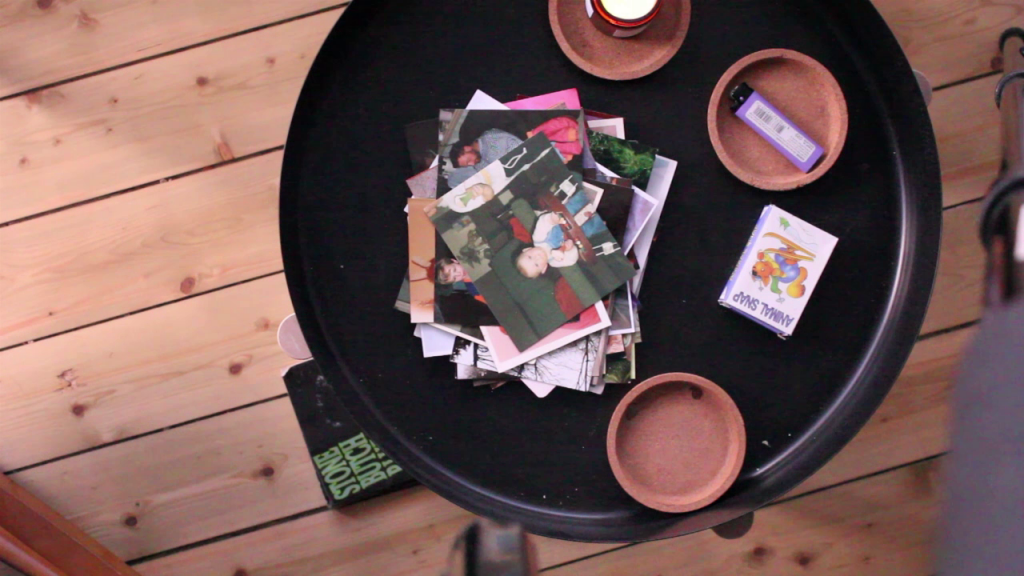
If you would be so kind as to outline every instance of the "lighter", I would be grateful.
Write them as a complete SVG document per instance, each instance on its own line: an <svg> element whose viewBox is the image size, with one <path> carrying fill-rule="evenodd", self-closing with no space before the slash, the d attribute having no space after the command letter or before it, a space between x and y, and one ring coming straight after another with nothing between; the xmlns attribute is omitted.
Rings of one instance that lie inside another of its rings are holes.
<svg viewBox="0 0 1024 576"><path fill-rule="evenodd" d="M753 129L804 173L809 172L825 153L823 148L762 96L745 83L741 83L730 92L730 97L733 103L730 108L741 120Z"/></svg>

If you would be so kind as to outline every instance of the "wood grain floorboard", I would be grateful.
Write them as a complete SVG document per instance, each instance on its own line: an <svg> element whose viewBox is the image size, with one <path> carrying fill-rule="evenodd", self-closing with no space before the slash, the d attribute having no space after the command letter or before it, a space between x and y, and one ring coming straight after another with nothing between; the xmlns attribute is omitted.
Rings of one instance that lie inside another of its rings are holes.
<svg viewBox="0 0 1024 576"><path fill-rule="evenodd" d="M345 3L337 0L299 0L277 1L253 0L210 0L157 2L150 0L88 0L68 1L33 0L0 3L0 61L4 64L0 77L0 98L101 70L152 57Z"/></svg>
<svg viewBox="0 0 1024 576"><path fill-rule="evenodd" d="M283 275L277 275L213 293L16 348L0 353L0 469L11 470L176 424L285 393L280 371L293 363L278 347L275 328L292 311Z"/></svg>
<svg viewBox="0 0 1024 576"><path fill-rule="evenodd" d="M282 399L26 470L13 476L104 544L128 559L149 555L322 506L323 500L288 399ZM854 440L843 454L795 493L846 481L943 451L949 380L967 335L960 330L922 341L888 399L861 433L867 440ZM424 522L389 500L372 501L358 507L360 522L348 523L340 534L330 527L314 533L304 528L309 523L335 526L329 517L291 522L214 544L225 560L247 558L250 567L287 561L269 547L255 544L265 538L283 542L299 537L308 542L302 550L317 549L339 562L363 547L356 539L353 550L339 544L355 534L374 543L365 546L392 550L366 562L382 562L396 550L406 550L409 556L395 555L396 566L416 565L423 544L404 549L392 526L402 525L410 540L419 543L452 537L468 514L430 493L422 511ZM194 554L210 562L204 547L154 561L178 570L190 570L187 560ZM551 540L545 553L555 565L571 558L579 548ZM306 554L289 559L305 570ZM124 525L125 517L135 514L137 520L134 527ZM275 469L269 480L260 472L268 465ZM454 518L440 529L435 517ZM403 568L381 574L402 573ZM587 547L579 555L592 553Z"/></svg>
<svg viewBox="0 0 1024 576"><path fill-rule="evenodd" d="M6 222L195 170L282 145L301 85L321 43L342 10L332 11L153 60L0 102L0 123L5 129L0 145L0 222Z"/></svg>
<svg viewBox="0 0 1024 576"><path fill-rule="evenodd" d="M939 494L939 462L934 460L910 466L802 498L781 503L758 512L752 530L740 540L723 540L708 530L685 537L641 544L573 564L548 572L553 575L707 576L727 574L797 574L927 576L934 573L933 551L941 501Z"/></svg>
<svg viewBox="0 0 1024 576"><path fill-rule="evenodd" d="M995 89L999 77L993 76L953 87L937 92L929 109L940 155L940 164L942 172L944 205L951 206L983 197L997 174L1001 160L1000 115L994 99Z"/></svg>
<svg viewBox="0 0 1024 576"><path fill-rule="evenodd" d="M281 270L277 215L280 151L95 203L88 204L47 216L0 228L0 245L4 246L0 269L0 347L13 345Z"/></svg>
<svg viewBox="0 0 1024 576"><path fill-rule="evenodd" d="M285 398L61 460L11 475L17 482L124 559L132 559L313 508L323 503L322 493L289 400Z"/></svg>
<svg viewBox="0 0 1024 576"><path fill-rule="evenodd" d="M1004 29L1024 24L1024 5L1018 0L873 0L874 4L895 34L914 68L923 72L936 87L988 73L1001 70L1002 66L997 40Z"/></svg>

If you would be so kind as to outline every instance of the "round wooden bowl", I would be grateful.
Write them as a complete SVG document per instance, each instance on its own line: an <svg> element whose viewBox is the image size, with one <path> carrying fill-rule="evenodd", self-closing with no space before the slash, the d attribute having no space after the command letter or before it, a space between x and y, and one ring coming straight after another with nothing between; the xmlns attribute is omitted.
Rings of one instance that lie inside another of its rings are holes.
<svg viewBox="0 0 1024 576"><path fill-rule="evenodd" d="M702 508L719 498L736 480L742 465L746 448L746 435L742 417L734 402L725 391L709 380L692 374L668 373L647 380L637 386L624 397L613 414L607 437L607 449L611 467L618 482L632 497L645 506L665 512L680 513Z"/></svg>
<svg viewBox="0 0 1024 576"><path fill-rule="evenodd" d="M549 0L549 18L552 30L561 49L572 62L585 71L595 76L612 80L629 80L649 75L663 66L680 50L689 28L691 9L690 0L665 0L659 13L646 30L632 38L613 38L599 31L588 18L583 0Z"/></svg>
<svg viewBox="0 0 1024 576"><path fill-rule="evenodd" d="M804 186L818 179L834 165L842 150L847 134L849 121L846 101L838 82L823 65L806 55L787 49L768 49L746 56L731 66L720 79L713 92L708 108L708 125L710 138L720 160L739 179L755 187L768 190L789 190ZM730 109L729 92L744 81L763 96L824 148L824 156L810 172L804 173L735 115Z"/></svg>

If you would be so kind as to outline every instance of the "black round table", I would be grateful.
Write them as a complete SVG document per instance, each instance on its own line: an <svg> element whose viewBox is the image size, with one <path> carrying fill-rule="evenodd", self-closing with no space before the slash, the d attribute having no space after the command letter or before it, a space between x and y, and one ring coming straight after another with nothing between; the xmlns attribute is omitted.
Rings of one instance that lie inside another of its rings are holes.
<svg viewBox="0 0 1024 576"><path fill-rule="evenodd" d="M520 522L534 534L593 541L632 541L667 537L711 527L763 506L806 479L851 439L882 401L905 362L923 320L937 263L941 212L940 178L933 132L913 74L894 37L868 0L824 1L694 0L690 32L680 53L660 71L637 81L618 83L588 76L562 55L549 27L547 2L384 0L356 0L340 19L314 63L299 100L285 149L281 203L282 248L292 301L315 359L357 422L390 454L432 490L475 513ZM477 88L504 100L577 87L586 108L624 115L629 137L659 147L661 155L679 161L641 292L643 343L638 346L638 380L666 372L694 372L715 381L733 396L745 419L749 444L739 480L717 503L696 512L673 515L642 508L616 484L605 454L605 437L611 412L630 387L609 385L602 397L563 389L538 400L524 386L508 385L492 391L454 380L454 366L445 359L423 359L407 316L392 309L407 259L405 124L436 116L438 108L463 106ZM793 192L764 192L741 183L719 163L708 137L705 116L711 91L722 73L743 55L771 47L791 48L816 58L834 74L848 99L850 132L838 163L819 181ZM762 207L771 202L839 237L839 243L793 337L787 341L716 304Z"/></svg>

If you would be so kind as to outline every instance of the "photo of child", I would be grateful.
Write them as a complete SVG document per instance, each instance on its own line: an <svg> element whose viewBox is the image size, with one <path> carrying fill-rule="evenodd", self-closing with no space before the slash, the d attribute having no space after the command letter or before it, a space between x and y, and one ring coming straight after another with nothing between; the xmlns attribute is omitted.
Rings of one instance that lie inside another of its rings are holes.
<svg viewBox="0 0 1024 576"><path fill-rule="evenodd" d="M517 258L517 268L525 277L534 278L545 272L549 266L559 268L576 264L579 257L578 245L566 236L567 224L566 218L554 211L536 212L536 224L531 237L533 246L525 248ZM588 201L588 196L581 191L570 196L565 205L586 236L590 237L600 231L603 223L601 218L594 219L595 209Z"/></svg>
<svg viewBox="0 0 1024 576"><path fill-rule="evenodd" d="M442 240L438 238L435 248L435 257L433 261L433 316L435 322L473 327L497 324L497 320L491 312L485 300L475 285L469 273L458 258L454 256Z"/></svg>
<svg viewBox="0 0 1024 576"><path fill-rule="evenodd" d="M486 202L494 198L494 191L492 187L485 183L478 183L467 187L465 190L456 197L456 201L451 208L459 212L467 212L477 208Z"/></svg>
<svg viewBox="0 0 1024 576"><path fill-rule="evenodd" d="M441 139L438 178L438 196L458 186L535 135L544 134L552 143L560 158L574 171L581 172L586 133L583 113L579 110L454 110Z"/></svg>
<svg viewBox="0 0 1024 576"><path fill-rule="evenodd" d="M477 294L479 293L473 288L472 283L461 264L454 258L442 258L435 266L436 281L438 284L459 285L463 289L472 293Z"/></svg>
<svg viewBox="0 0 1024 576"><path fill-rule="evenodd" d="M634 274L633 267L597 213L595 200L585 192L581 176L568 171L559 151L542 130L424 208L453 260L436 259L437 287L448 286L439 280L452 280L452 286L469 283L519 350L525 350L628 281Z"/></svg>

